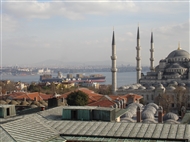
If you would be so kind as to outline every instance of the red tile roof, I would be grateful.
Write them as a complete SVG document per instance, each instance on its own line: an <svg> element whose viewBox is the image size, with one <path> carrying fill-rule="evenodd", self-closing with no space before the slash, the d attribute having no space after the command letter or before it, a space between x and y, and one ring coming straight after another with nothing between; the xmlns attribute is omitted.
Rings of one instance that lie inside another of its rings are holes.
<svg viewBox="0 0 190 142"><path fill-rule="evenodd" d="M99 101L88 104L88 106L95 106L106 107L110 107L114 105L115 103L113 101L107 100L102 100L100 101Z"/></svg>
<svg viewBox="0 0 190 142"><path fill-rule="evenodd" d="M86 88L80 88L74 91L78 91L79 90L87 94L89 98L88 103L96 102L96 101L100 100L103 96L103 95L95 93L95 92ZM67 96L72 92L68 92L66 93L61 95L59 98L67 98Z"/></svg>
<svg viewBox="0 0 190 142"><path fill-rule="evenodd" d="M13 93L8 95L10 99L10 97L13 99L17 100L22 99L35 100L36 99L38 101L43 100L47 100L52 97L54 96L52 95L47 95L42 93L36 92L31 93L19 92L15 92Z"/></svg>

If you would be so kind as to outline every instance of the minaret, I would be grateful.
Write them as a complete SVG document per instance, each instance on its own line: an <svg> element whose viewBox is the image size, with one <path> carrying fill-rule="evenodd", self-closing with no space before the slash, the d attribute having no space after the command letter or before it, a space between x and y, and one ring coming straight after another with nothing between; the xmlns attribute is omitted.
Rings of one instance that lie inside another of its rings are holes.
<svg viewBox="0 0 190 142"><path fill-rule="evenodd" d="M137 48L136 46L137 54L137 58L136 56L137 64L136 70L137 72L137 82L138 84L141 77L141 73L142 67L141 69L141 64L140 59L141 61L140 56L140 37L139 32L139 28L138 26L137 35Z"/></svg>
<svg viewBox="0 0 190 142"><path fill-rule="evenodd" d="M150 55L150 71L153 72L154 72L154 50L153 37L153 32L151 32L151 39L150 44L151 42Z"/></svg>
<svg viewBox="0 0 190 142"><path fill-rule="evenodd" d="M116 63L117 56L116 55L116 48L115 41L114 32L113 30L112 44L112 54L111 58L112 62L112 66L111 70L112 74L112 93L115 94L116 94L117 87L117 83L116 72L117 72Z"/></svg>

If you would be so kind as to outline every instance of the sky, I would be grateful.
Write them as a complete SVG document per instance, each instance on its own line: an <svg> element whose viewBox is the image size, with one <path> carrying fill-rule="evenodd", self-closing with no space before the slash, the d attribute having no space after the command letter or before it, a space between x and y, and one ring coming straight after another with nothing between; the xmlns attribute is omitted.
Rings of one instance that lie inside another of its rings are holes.
<svg viewBox="0 0 190 142"><path fill-rule="evenodd" d="M117 62L117 66L124 65L136 65L136 41L137 27L139 26L140 31L141 53L141 61L142 65L150 66L150 36L152 30L154 37L154 51L155 65L158 65L159 60L166 58L170 52L178 48L179 41L181 48L189 52L189 1L155 1L131 1L120 0L112 1L107 0L103 1L98 0L94 1L81 1L47 0L1 0L1 66L13 65L27 65L47 61L60 61L66 64L74 62L80 64L94 64L103 63L111 66L111 45L113 31L114 29L115 35Z"/></svg>

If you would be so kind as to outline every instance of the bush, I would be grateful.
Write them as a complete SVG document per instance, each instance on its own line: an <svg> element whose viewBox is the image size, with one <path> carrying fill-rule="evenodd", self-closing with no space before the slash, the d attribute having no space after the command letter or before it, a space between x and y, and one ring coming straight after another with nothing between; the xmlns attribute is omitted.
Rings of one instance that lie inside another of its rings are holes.
<svg viewBox="0 0 190 142"><path fill-rule="evenodd" d="M88 101L88 95L85 93L79 90L80 91L75 91L69 94L67 98L67 101L68 105L75 106L82 106L87 105Z"/></svg>

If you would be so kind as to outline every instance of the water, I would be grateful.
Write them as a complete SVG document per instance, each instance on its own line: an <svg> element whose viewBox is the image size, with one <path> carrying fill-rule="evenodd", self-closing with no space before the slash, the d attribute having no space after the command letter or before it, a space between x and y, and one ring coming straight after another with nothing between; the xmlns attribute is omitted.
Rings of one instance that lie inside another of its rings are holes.
<svg viewBox="0 0 190 142"><path fill-rule="evenodd" d="M136 83L136 72L118 72L117 75L117 86L119 87L125 85ZM23 82L29 83L34 82L39 82L40 75L33 75L19 76L7 75L3 75L1 76L2 80L10 80L16 82L20 81ZM93 73L85 73L85 75L96 74L101 74L106 76L106 82L101 83L101 84L105 84L107 85L112 83L112 73L110 72L97 72ZM52 76L55 77L57 76L57 73L53 73ZM62 74L65 76L66 76L66 74ZM73 74L74 76L76 75L74 74Z"/></svg>

